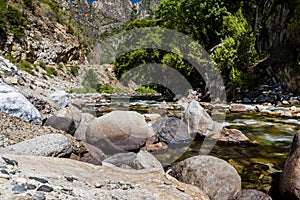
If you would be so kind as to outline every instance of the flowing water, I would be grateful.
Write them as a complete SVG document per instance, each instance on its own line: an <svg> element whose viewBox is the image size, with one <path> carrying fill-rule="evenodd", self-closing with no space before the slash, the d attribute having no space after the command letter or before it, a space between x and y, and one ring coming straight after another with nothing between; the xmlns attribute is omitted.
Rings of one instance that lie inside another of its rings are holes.
<svg viewBox="0 0 300 200"><path fill-rule="evenodd" d="M293 136L300 127L300 121L296 119L291 119L279 117L273 117L256 114L233 113L227 114L224 124L226 128L234 128L240 130L248 137L257 144L255 145L244 144L234 145L214 145L208 154L225 160L235 167L242 178L242 187L257 189L266 192L279 191L270 186L278 184L278 176L282 169L290 148ZM179 161L189 157L201 154L198 150L203 149L202 140L195 140L190 144L186 145L169 145L168 150L153 153L166 168L175 164ZM139 111L142 114L148 114L159 113L159 108L160 102L152 101L136 101L111 109L113 110L118 109ZM175 115L180 115L181 109L179 105L172 103L168 103L169 112ZM104 110L98 116L106 113ZM96 107L102 106L100 104Z"/></svg>

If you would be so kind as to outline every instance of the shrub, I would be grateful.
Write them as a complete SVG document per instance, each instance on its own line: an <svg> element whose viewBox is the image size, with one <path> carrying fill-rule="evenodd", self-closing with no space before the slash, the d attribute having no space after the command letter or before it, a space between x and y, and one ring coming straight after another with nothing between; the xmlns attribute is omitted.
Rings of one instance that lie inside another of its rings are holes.
<svg viewBox="0 0 300 200"><path fill-rule="evenodd" d="M34 71L32 71L33 69L32 64L30 62L23 60L16 64L16 65L18 68L19 69L27 72L32 75L35 75Z"/></svg>
<svg viewBox="0 0 300 200"><path fill-rule="evenodd" d="M75 76L78 76L79 72L79 67L77 66L71 66L70 71L71 74Z"/></svg>
<svg viewBox="0 0 300 200"><path fill-rule="evenodd" d="M106 93L110 94L114 93L114 88L112 87L108 84L98 84L96 92L97 91L99 93Z"/></svg>
<svg viewBox="0 0 300 200"><path fill-rule="evenodd" d="M142 86L140 87L136 90L137 94L155 94L158 92L156 90L149 88L151 87L146 86Z"/></svg>
<svg viewBox="0 0 300 200"><path fill-rule="evenodd" d="M46 70L46 64L44 62L40 62L39 65L42 69Z"/></svg>
<svg viewBox="0 0 300 200"><path fill-rule="evenodd" d="M53 76L51 75L56 76L58 75L58 73L54 67L46 67L46 71L48 76Z"/></svg>

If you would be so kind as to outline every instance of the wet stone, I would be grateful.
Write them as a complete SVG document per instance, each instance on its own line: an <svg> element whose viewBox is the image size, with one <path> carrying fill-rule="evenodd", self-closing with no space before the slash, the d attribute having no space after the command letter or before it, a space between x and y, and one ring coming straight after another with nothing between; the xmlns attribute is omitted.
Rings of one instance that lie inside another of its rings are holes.
<svg viewBox="0 0 300 200"><path fill-rule="evenodd" d="M45 185L41 185L37 190L38 191L48 192L52 192L53 190L53 188L49 186Z"/></svg>
<svg viewBox="0 0 300 200"><path fill-rule="evenodd" d="M12 190L13 191L16 193L20 193L25 192L28 190L23 186L17 185L13 187Z"/></svg>
<svg viewBox="0 0 300 200"><path fill-rule="evenodd" d="M48 183L48 180L47 180L43 178L33 177L29 177L29 179L37 181L43 183Z"/></svg>

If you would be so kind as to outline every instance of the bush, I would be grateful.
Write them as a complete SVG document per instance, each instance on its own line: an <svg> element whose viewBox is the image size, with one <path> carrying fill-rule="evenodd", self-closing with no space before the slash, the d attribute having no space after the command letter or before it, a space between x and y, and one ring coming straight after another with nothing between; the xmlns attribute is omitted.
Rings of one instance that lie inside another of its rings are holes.
<svg viewBox="0 0 300 200"><path fill-rule="evenodd" d="M23 60L16 64L16 65L18 68L19 69L27 72L32 75L35 75L34 71L32 71L33 69L32 64L30 62Z"/></svg>
<svg viewBox="0 0 300 200"><path fill-rule="evenodd" d="M146 86L142 86L136 90L137 94L155 94L158 92L156 90L149 88L151 87Z"/></svg>
<svg viewBox="0 0 300 200"><path fill-rule="evenodd" d="M39 65L42 69L46 70L46 64L44 62L40 62Z"/></svg>
<svg viewBox="0 0 300 200"><path fill-rule="evenodd" d="M99 93L106 93L111 94L115 92L113 91L115 91L113 87L112 87L108 84L98 84L96 92L97 91Z"/></svg>
<svg viewBox="0 0 300 200"><path fill-rule="evenodd" d="M58 73L54 67L46 67L46 71L48 76L53 76L51 75L56 76L58 75Z"/></svg>
<svg viewBox="0 0 300 200"><path fill-rule="evenodd" d="M70 71L71 74L75 76L78 76L79 74L79 67L77 66L71 66Z"/></svg>

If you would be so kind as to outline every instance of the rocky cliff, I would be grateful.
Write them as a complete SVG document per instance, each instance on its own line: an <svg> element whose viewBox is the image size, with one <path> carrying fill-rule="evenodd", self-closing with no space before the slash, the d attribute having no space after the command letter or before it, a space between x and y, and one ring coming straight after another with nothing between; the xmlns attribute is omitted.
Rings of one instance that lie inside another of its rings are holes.
<svg viewBox="0 0 300 200"><path fill-rule="evenodd" d="M71 22L70 17L56 1L38 0L36 1L23 1L23 3L19 1L11 1L8 3L4 3L7 9L5 10L1 10L1 16L5 23L1 24L1 49L0 47L1 54L6 55L11 59L16 61L25 60L35 63L43 62L47 64L61 63L78 63L84 60L84 50L76 35L77 31ZM22 23L18 22L22 18Z"/></svg>
<svg viewBox="0 0 300 200"><path fill-rule="evenodd" d="M268 75L268 82L272 84L281 84L294 92L300 93L300 85L299 64L297 60L300 56L300 49L297 45L297 38L299 35L295 37L294 33L291 32L291 25L293 21L297 20L296 12L297 6L297 1L285 1L259 0L257 3L255 21L255 29L259 34L257 41L257 51L267 59L259 65L260 73Z"/></svg>
<svg viewBox="0 0 300 200"><path fill-rule="evenodd" d="M144 0L134 4L129 0L117 0L113 2L109 0L101 0L90 3L86 0L76 0L72 2L68 0L58 0L54 1L44 0L28 0L18 1L16 0L7 2L0 0L2 5L0 15L0 53L7 56L12 60L18 61L25 60L35 63L43 62L47 64L63 63L72 64L76 64L83 63L85 59L85 53L100 40L104 37L117 31L126 23L131 20L142 17L150 17L152 12L158 6L159 0Z"/></svg>

